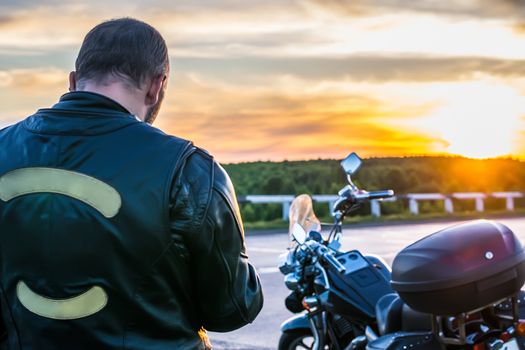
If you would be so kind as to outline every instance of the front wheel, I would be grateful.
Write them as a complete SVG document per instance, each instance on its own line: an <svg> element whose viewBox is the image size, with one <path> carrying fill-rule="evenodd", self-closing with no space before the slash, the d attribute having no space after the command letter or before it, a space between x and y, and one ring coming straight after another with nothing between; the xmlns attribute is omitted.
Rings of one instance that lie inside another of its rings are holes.
<svg viewBox="0 0 525 350"><path fill-rule="evenodd" d="M314 338L310 331L306 330L297 330L295 331L285 332L281 334L279 341L278 350L309 350L313 349Z"/></svg>
<svg viewBox="0 0 525 350"><path fill-rule="evenodd" d="M309 330L296 330L282 333L279 341L278 350L314 350L314 338L312 334ZM334 348L331 345L328 344L322 349L329 350Z"/></svg>

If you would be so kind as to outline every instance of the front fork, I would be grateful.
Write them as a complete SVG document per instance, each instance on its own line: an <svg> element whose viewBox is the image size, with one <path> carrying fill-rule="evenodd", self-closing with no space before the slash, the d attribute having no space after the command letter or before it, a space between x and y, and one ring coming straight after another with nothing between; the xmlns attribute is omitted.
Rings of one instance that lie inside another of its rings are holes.
<svg viewBox="0 0 525 350"><path fill-rule="evenodd" d="M324 349L326 342L327 327L326 316L326 311L322 311L322 312L314 314L309 315L310 328L312 332L313 338L314 336L314 341L312 349L315 350L320 350Z"/></svg>
<svg viewBox="0 0 525 350"><path fill-rule="evenodd" d="M313 350L324 350L326 345L330 345L330 349L335 350L341 350L340 340L337 336L333 327L332 321L328 321L328 316L327 311L321 311L317 313L312 313L308 315L309 319L310 327L314 340L312 347Z"/></svg>

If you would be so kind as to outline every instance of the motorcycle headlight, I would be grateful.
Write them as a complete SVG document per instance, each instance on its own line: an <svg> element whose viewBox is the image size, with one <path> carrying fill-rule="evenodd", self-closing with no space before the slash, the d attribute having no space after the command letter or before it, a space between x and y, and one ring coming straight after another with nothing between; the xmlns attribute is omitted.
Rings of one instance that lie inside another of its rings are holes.
<svg viewBox="0 0 525 350"><path fill-rule="evenodd" d="M289 251L289 252L280 256L280 260L279 269L282 274L286 275L293 272L295 267L296 263L293 251Z"/></svg>
<svg viewBox="0 0 525 350"><path fill-rule="evenodd" d="M295 273L290 273L286 275L284 279L284 282L287 288L293 291L294 290L296 290L299 285L299 279Z"/></svg>

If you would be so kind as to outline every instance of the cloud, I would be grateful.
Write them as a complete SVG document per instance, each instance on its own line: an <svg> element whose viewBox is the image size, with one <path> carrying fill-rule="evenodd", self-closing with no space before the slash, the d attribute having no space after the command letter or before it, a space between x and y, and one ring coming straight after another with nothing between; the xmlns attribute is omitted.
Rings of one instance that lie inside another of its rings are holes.
<svg viewBox="0 0 525 350"><path fill-rule="evenodd" d="M522 44L523 39L512 30L514 23L501 20L495 21L456 19L450 17L425 14L417 15L396 12L375 16L361 17L349 19L339 12L330 18L319 18L311 16L272 19L270 24L263 24L269 19L262 15L256 20L239 20L231 24L225 24L222 20L210 17L205 22L182 23L164 27L172 52L176 57L187 57L240 58L247 57L270 58L341 58L358 55L365 56L383 55L398 56L420 56L508 58L518 59L525 56L525 48Z"/></svg>
<svg viewBox="0 0 525 350"><path fill-rule="evenodd" d="M0 29L1 27L13 22L14 20L15 19L11 16L7 15L0 15Z"/></svg>
<svg viewBox="0 0 525 350"><path fill-rule="evenodd" d="M442 153L448 145L440 136L410 126L422 116L429 115L436 107L431 101L440 95L453 90L455 82L439 83L387 83L356 83L348 82L330 83L286 77L274 80L270 77L256 86L247 87L223 80L213 81L198 75L178 72L172 77L165 102L156 126L169 133L193 140L196 144L210 150L221 162L233 162L260 159L300 159L324 157L342 157L352 149L366 156ZM47 69L0 71L0 102L6 107L0 116L0 125L13 122L16 115L20 120L38 108L51 106L67 88L67 71ZM403 99L395 95L389 96L388 90L406 94Z"/></svg>
<svg viewBox="0 0 525 350"><path fill-rule="evenodd" d="M516 23L512 24L512 28L515 34L522 36L525 35L525 22L523 21L517 21Z"/></svg>
<svg viewBox="0 0 525 350"><path fill-rule="evenodd" d="M357 55L341 58L256 58L252 57L240 58L197 58L173 57L172 62L175 71L184 72L196 72L211 79L242 83L248 81L256 82L259 76L271 76L276 77L287 75L313 81L330 80L334 81L375 82L422 82L464 80L471 79L476 75L481 73L501 77L520 77L525 75L525 60L517 60L475 57L459 57L461 58L408 56Z"/></svg>
<svg viewBox="0 0 525 350"><path fill-rule="evenodd" d="M3 108L0 112L0 125L6 125L22 119L35 112L38 108L49 107L54 104L63 93L67 92L68 82L68 78L67 71L56 69L30 69L0 70L0 104Z"/></svg>
<svg viewBox="0 0 525 350"><path fill-rule="evenodd" d="M447 148L439 135L410 128L413 121L432 112L441 101L441 96L451 94L447 87L485 77L518 86L517 90L525 91L525 47L522 43L519 1L474 0L470 1L337 0L273 0L133 1L50 1L24 0L0 2L0 53L0 126L22 118L36 109L52 105L67 88L67 72L71 69L84 34L96 24L115 15L137 17L154 25L165 37L170 47L173 71L166 101L157 125L170 133L192 139L224 161L263 159L288 159L344 156L352 149L369 156L432 153ZM443 86L442 92L431 90L435 86Z"/></svg>
<svg viewBox="0 0 525 350"><path fill-rule="evenodd" d="M222 47L226 40L231 46L240 45L250 45L251 39L255 46L270 45L272 35L282 35L285 41L290 34L290 39L295 36L292 32L306 30L312 24L304 21L306 13L294 2L285 3L278 1L217 1L177 2L160 0L154 1L136 1L132 3L123 1L110 2L99 0L89 1L70 1L66 2L44 1L30 1L0 2L0 13L8 14L0 17L0 48L32 48L45 49L71 47L78 48L85 34L95 25L110 18L130 16L146 21L160 30L170 44L180 50L186 50L185 46L195 45L197 49L205 45L212 46L216 44Z"/></svg>
<svg viewBox="0 0 525 350"><path fill-rule="evenodd" d="M393 12L391 11L421 13L445 16L467 17L471 18L486 19L496 18L501 19L506 19L513 18L518 19L525 14L525 9L521 0L475 0L469 1L455 0L433 1L424 0L418 1L394 0L309 0L309 2L319 8L323 8L334 13L343 13L350 16L362 16L379 15Z"/></svg>
<svg viewBox="0 0 525 350"><path fill-rule="evenodd" d="M431 7L461 8L427 1L404 2L404 6L398 1L316 1L221 1L185 2L151 1L126 2L118 1L109 3L97 0L92 2L74 1L60 4L26 1L17 6L11 4L5 12L9 14L4 24L0 24L0 51L18 50L39 51L49 55L57 50L77 51L83 37L88 30L101 21L113 17L116 12L121 16L134 16L153 24L164 35L174 56L192 58L198 57L219 58L267 57L272 58L338 58L353 55L403 55L408 53L415 55L479 56L500 58L507 57L523 57L525 49L520 49L521 38L512 38L512 31L506 31L506 23L475 21L458 21L446 16L436 16ZM362 7L368 9L368 15L349 20L342 10L334 9ZM391 10L395 8L410 8L429 8L419 16Z"/></svg>
<svg viewBox="0 0 525 350"><path fill-rule="evenodd" d="M326 89L319 87L301 91L285 85L269 84L257 89L246 89L232 85L209 83L190 75L174 76L175 82L169 87L165 105L158 119L158 127L170 133L193 140L216 155L219 160L226 162L259 159L288 159L342 156L352 149L367 155L379 155L385 152L384 144L393 145L387 153L404 154L408 152L424 153L432 150L436 142L434 137L400 128L384 122L392 118L409 118L426 113L427 107L416 104L397 106L368 95L364 92L351 94L340 91L336 93L330 86ZM205 103L201 96L206 96Z"/></svg>

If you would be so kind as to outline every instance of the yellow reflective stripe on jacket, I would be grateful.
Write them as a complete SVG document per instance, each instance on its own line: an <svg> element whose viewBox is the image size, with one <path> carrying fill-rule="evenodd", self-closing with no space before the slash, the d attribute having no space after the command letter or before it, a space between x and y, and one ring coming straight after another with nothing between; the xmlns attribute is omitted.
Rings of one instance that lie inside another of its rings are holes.
<svg viewBox="0 0 525 350"><path fill-rule="evenodd" d="M107 218L114 217L119 211L122 203L120 194L111 186L99 180L87 175L76 172L60 169L40 167L31 167L18 169L9 172L0 177L0 199L6 201L22 195L36 193L56 193L66 195L81 201L89 205L98 211Z"/></svg>
<svg viewBox="0 0 525 350"><path fill-rule="evenodd" d="M17 296L23 306L30 311L40 316L58 320L69 320L83 318L95 314L106 306L108 299L106 292L100 286L93 286L87 291L74 297L66 299L52 299L38 294L33 291L21 280L17 285Z"/></svg>

